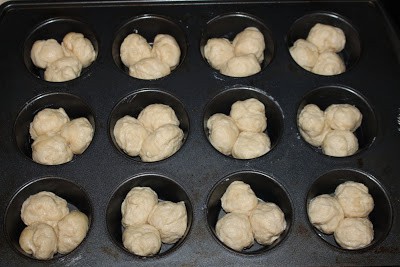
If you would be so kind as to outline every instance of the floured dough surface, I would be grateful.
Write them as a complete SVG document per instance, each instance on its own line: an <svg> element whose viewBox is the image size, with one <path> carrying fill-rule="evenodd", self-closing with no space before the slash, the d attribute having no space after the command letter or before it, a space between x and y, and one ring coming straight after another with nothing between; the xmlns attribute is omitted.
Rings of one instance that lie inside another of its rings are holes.
<svg viewBox="0 0 400 267"><path fill-rule="evenodd" d="M83 33L72 32L68 32L64 37L61 45L66 56L74 56L77 58L84 68L89 66L96 58L97 54L90 40L84 37Z"/></svg>
<svg viewBox="0 0 400 267"><path fill-rule="evenodd" d="M71 150L75 154L82 154L87 148L91 142L94 134L94 130L89 120L83 117L79 117L81 118L74 119L63 125L62 130L61 128L60 134L66 141Z"/></svg>
<svg viewBox="0 0 400 267"><path fill-rule="evenodd" d="M120 54L121 60L125 66L129 67L135 64L141 60L145 58L149 58L151 55L151 47L148 43L147 40L140 35L135 33L132 33L125 37L125 38L121 45L120 50Z"/></svg>
<svg viewBox="0 0 400 267"><path fill-rule="evenodd" d="M54 39L48 39L46 40L41 40L35 41L31 49L31 58L34 65L40 68L44 69L51 63L65 56L62 48L60 44Z"/></svg>
<svg viewBox="0 0 400 267"><path fill-rule="evenodd" d="M374 201L372 197L369 193L368 188L364 184L356 182L350 181L341 184L336 188L335 193L336 197L343 208L344 213L346 217L367 217L374 207Z"/></svg>
<svg viewBox="0 0 400 267"><path fill-rule="evenodd" d="M336 197L326 194L322 194L312 199L308 205L308 216L311 222L315 227L321 231L326 234L333 234L340 222L344 217L344 213L341 205Z"/></svg>
<svg viewBox="0 0 400 267"><path fill-rule="evenodd" d="M159 252L162 244L160 234L156 228L151 225L147 224L139 224L141 225L130 226L126 228L123 232L122 237L123 244L126 249L135 254L141 256L153 256Z"/></svg>
<svg viewBox="0 0 400 267"><path fill-rule="evenodd" d="M321 75L327 75L325 76L336 75L345 72L346 68L346 67L343 61L339 55L333 52L324 52L319 55L317 60L314 66L311 71L314 73Z"/></svg>
<svg viewBox="0 0 400 267"><path fill-rule="evenodd" d="M365 218L344 218L339 224L334 234L335 239L338 244L343 248L352 250L356 249L360 249L365 247L369 245L372 241L374 237L374 233L373 226L369 219Z"/></svg>
<svg viewBox="0 0 400 267"><path fill-rule="evenodd" d="M237 34L232 43L234 47L234 52L236 56L241 56L250 54L254 55L259 63L263 62L264 57L265 43L263 34L255 27L248 27L238 34Z"/></svg>
<svg viewBox="0 0 400 267"><path fill-rule="evenodd" d="M246 54L248 55L236 56L230 59L221 67L220 72L225 75L233 77L245 77L258 73L261 69L261 68L257 59L254 55L255 54Z"/></svg>
<svg viewBox="0 0 400 267"><path fill-rule="evenodd" d="M362 115L358 108L352 105L346 104L333 104L328 107L325 111L325 115L327 123L332 129L343 130L347 130L353 132L361 125L362 119Z"/></svg>
<svg viewBox="0 0 400 267"><path fill-rule="evenodd" d="M166 34L158 34L154 39L153 47L151 52L154 57L156 57L169 66L171 70L175 69L179 63L181 53L180 48L174 37L170 35Z"/></svg>
<svg viewBox="0 0 400 267"><path fill-rule="evenodd" d="M36 162L45 165L57 165L65 163L71 161L73 157L73 153L69 147L65 139L59 135L47 136L49 135L41 135L31 144L32 150L32 159Z"/></svg>
<svg viewBox="0 0 400 267"><path fill-rule="evenodd" d="M267 134L258 132L246 132L242 131L239 135L232 149L232 157L239 159L251 159L259 157L269 152L271 147L271 143L269 138Z"/></svg>
<svg viewBox="0 0 400 267"><path fill-rule="evenodd" d="M234 52L234 48L230 41L228 39L222 38L212 38L207 41L207 42L204 48L204 55L210 65L215 69L220 70L226 63L229 60L235 56Z"/></svg>
<svg viewBox="0 0 400 267"><path fill-rule="evenodd" d="M155 131L155 130L164 125L169 124L179 126L180 123L176 115L174 110L169 106L164 104L150 104L143 109L138 115L138 119L143 125L147 129L151 132Z"/></svg>
<svg viewBox="0 0 400 267"><path fill-rule="evenodd" d="M80 76L82 68L80 61L76 57L70 56L68 57L63 57L49 64L46 69L44 73L44 80L52 82L62 82L72 80Z"/></svg>
<svg viewBox="0 0 400 267"><path fill-rule="evenodd" d="M298 124L300 133L305 140L309 143L314 146L321 146L326 134L330 131L329 125L326 125L324 112L317 106L313 104L307 104L301 111L298 118Z"/></svg>
<svg viewBox="0 0 400 267"><path fill-rule="evenodd" d="M333 130L327 133L323 141L322 146L323 153L330 156L339 157L343 157L352 155L357 152L358 148L358 141L356 137L352 132L348 131L337 130Z"/></svg>
<svg viewBox="0 0 400 267"><path fill-rule="evenodd" d="M294 43L292 47L290 47L289 51L291 55L296 62L298 64L305 69L309 70L309 71L313 68L317 61L319 54L318 49L315 45L308 41L303 39L299 39L294 42Z"/></svg>
<svg viewBox="0 0 400 267"><path fill-rule="evenodd" d="M66 254L70 252L76 248L83 240L85 238L89 228L89 221L87 216L83 213L79 211L76 210L72 211L59 221L57 225L58 241L57 248L58 246L58 252L62 254Z"/></svg>
<svg viewBox="0 0 400 267"><path fill-rule="evenodd" d="M209 118L207 122L207 127L209 131L209 138L210 142L213 146L215 148L220 152L226 155L230 155L232 151L234 145L239 135L239 130L232 118L224 114L220 113L216 113Z"/></svg>
<svg viewBox="0 0 400 267"><path fill-rule="evenodd" d="M344 47L346 42L346 38L344 32L340 28L320 23L316 23L310 30L308 35L307 40L315 45L318 49L320 53L326 52L327 51L336 53L342 51Z"/></svg>
<svg viewBox="0 0 400 267"><path fill-rule="evenodd" d="M37 113L34 117L33 121L30 123L30 127L29 131L32 139L36 139L40 135L53 135L60 131L63 126L70 121L68 116L63 108L54 109L50 108L45 108Z"/></svg>
<svg viewBox="0 0 400 267"><path fill-rule="evenodd" d="M225 192L221 198L221 205L225 212L232 212L239 213L247 215L257 206L258 200L255 194L249 185L241 181L233 181L227 188Z"/></svg>
<svg viewBox="0 0 400 267"><path fill-rule="evenodd" d="M264 104L255 98L251 98L241 101L237 101L231 105L230 115L235 122L240 131L255 132L262 132L266 129L267 125L267 119L265 113L265 108Z"/></svg>
<svg viewBox="0 0 400 267"><path fill-rule="evenodd" d="M150 58L145 58L130 66L129 67L129 75L136 78L147 80L151 80L160 78L170 74L170 67L159 59L155 57L148 57Z"/></svg>

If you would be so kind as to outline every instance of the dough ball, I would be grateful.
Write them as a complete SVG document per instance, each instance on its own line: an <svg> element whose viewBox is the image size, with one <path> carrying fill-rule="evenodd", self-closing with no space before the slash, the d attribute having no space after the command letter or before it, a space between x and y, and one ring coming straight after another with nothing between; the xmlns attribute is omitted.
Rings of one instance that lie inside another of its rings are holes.
<svg viewBox="0 0 400 267"><path fill-rule="evenodd" d="M339 28L333 26L317 23L310 30L308 35L307 40L317 46L320 53L327 52L325 51L332 52L338 52L342 51L345 45L346 41L345 35L343 31Z"/></svg>
<svg viewBox="0 0 400 267"><path fill-rule="evenodd" d="M120 47L120 54L121 60L125 66L129 67L135 64L141 60L145 58L151 57L151 47L148 43L147 40L140 35L135 33L133 33L126 36Z"/></svg>
<svg viewBox="0 0 400 267"><path fill-rule="evenodd" d="M82 154L90 144L93 138L94 130L88 119L82 117L80 118L74 119L64 125L61 129L60 134L66 141L71 150L75 154Z"/></svg>
<svg viewBox="0 0 400 267"><path fill-rule="evenodd" d="M249 219L247 215L231 212L233 213L228 213L218 220L216 226L216 234L220 241L229 247L237 251L241 251L245 248L251 247L254 243L254 239Z"/></svg>
<svg viewBox="0 0 400 267"><path fill-rule="evenodd" d="M319 107L313 104L307 104L301 111L298 118L298 122L299 130L301 135L305 140L307 142L312 145L317 147L322 145L322 143L327 133L331 131L330 127L326 122L325 116L323 111L319 109Z"/></svg>
<svg viewBox="0 0 400 267"><path fill-rule="evenodd" d="M346 130L354 132L361 124L362 120L362 115L358 108L352 105L346 104L333 104L328 107L325 111L326 120L329 126L333 129L342 130Z"/></svg>
<svg viewBox="0 0 400 267"><path fill-rule="evenodd" d="M343 248L352 250L356 249L360 249L365 247L369 245L372 241L374 237L374 232L372 223L366 218L344 218L339 224L334 234L335 239L338 244Z"/></svg>
<svg viewBox="0 0 400 267"><path fill-rule="evenodd" d="M129 66L129 75L136 78L140 79L149 80L157 79L168 75L170 74L170 67L159 59L157 58L152 57L150 58L145 58L141 60L133 65Z"/></svg>
<svg viewBox="0 0 400 267"><path fill-rule="evenodd" d="M76 248L83 240L88 232L89 226L89 221L87 216L83 213L79 211L76 210L72 211L59 221L57 226L58 230L58 252L62 254L66 254L70 252Z"/></svg>
<svg viewBox="0 0 400 267"><path fill-rule="evenodd" d="M148 218L148 223L155 227L160 233L161 240L163 243L172 244L177 242L184 234L186 230L187 226L187 213L185 203L182 201L176 203L168 201L160 201L153 209Z"/></svg>
<svg viewBox="0 0 400 267"><path fill-rule="evenodd" d="M227 188L225 192L221 198L221 205L225 212L233 212L248 215L250 211L254 209L258 205L258 200L255 194L249 185L241 181L233 181Z"/></svg>
<svg viewBox="0 0 400 267"><path fill-rule="evenodd" d="M322 150L324 154L331 156L339 157L343 157L352 155L357 152L358 148L358 141L356 137L352 132L348 131L337 130L333 130L328 132L325 137L322 143Z"/></svg>
<svg viewBox="0 0 400 267"><path fill-rule="evenodd" d="M122 223L124 227L133 226L137 226L146 223L149 215L152 210L158 202L158 197L156 192L149 187L134 187L129 191L121 205Z"/></svg>
<svg viewBox="0 0 400 267"><path fill-rule="evenodd" d="M265 46L264 37L262 33L258 29L254 27L248 27L238 34L236 36L233 41L234 50L235 56L244 56L250 54L254 54L259 63L263 62L264 56L264 52Z"/></svg>
<svg viewBox="0 0 400 267"><path fill-rule="evenodd" d="M19 241L20 246L26 253L31 254L38 259L45 260L53 258L53 256L57 251L57 236L52 226L45 223L34 223L34 224L27 226L22 232L20 236Z"/></svg>
<svg viewBox="0 0 400 267"><path fill-rule="evenodd" d="M139 114L138 119L143 125L147 129L152 132L164 125L169 124L179 126L180 123L174 111L170 106L162 104L150 104L143 109Z"/></svg>
<svg viewBox="0 0 400 267"><path fill-rule="evenodd" d="M147 224L140 224L142 225L131 226L127 227L123 232L122 237L123 244L126 249L135 254L141 256L151 256L157 254L160 250L162 244L160 234L156 228L151 225Z"/></svg>
<svg viewBox="0 0 400 267"><path fill-rule="evenodd" d="M62 137L58 135L51 136L45 135L40 135L33 143L31 146L32 148L32 158L35 162L46 165L57 165L65 163L71 161L73 157L73 153L69 147L66 140Z"/></svg>
<svg viewBox="0 0 400 267"><path fill-rule="evenodd" d="M68 116L63 108L54 109L50 108L45 108L37 113L34 117L33 121L30 123L30 127L29 131L32 139L35 140L38 136L43 135L53 135L60 131L63 126L70 121Z"/></svg>
<svg viewBox="0 0 400 267"><path fill-rule="evenodd" d="M234 145L239 135L239 130L236 125L232 118L224 114L220 113L216 113L209 118L207 122L207 127L209 130L209 134L208 138L213 147L222 153L226 155L230 155L232 151Z"/></svg>
<svg viewBox="0 0 400 267"><path fill-rule="evenodd" d="M156 57L166 64L171 68L171 70L175 69L178 64L179 64L180 58L181 53L180 48L174 37L171 36L167 34L159 34L155 37L152 49L152 56Z"/></svg>
<svg viewBox="0 0 400 267"><path fill-rule="evenodd" d="M160 127L150 134L144 141L139 155L142 161L147 162L152 162L162 160L169 157L179 150L180 146L181 147L184 135L182 130L178 126L171 124L167 124Z"/></svg>
<svg viewBox="0 0 400 267"><path fill-rule="evenodd" d="M346 69L345 65L343 61L340 57L340 56L333 52L324 52L319 55L319 56L314 66L311 71L316 74L329 76L330 75L336 75L344 72Z"/></svg>
<svg viewBox="0 0 400 267"><path fill-rule="evenodd" d="M80 76L82 68L80 61L75 57L63 57L49 64L44 73L44 80L52 82L62 82L72 80Z"/></svg>
<svg viewBox="0 0 400 267"><path fill-rule="evenodd" d="M344 213L342 208L337 198L333 196L327 194L323 194L311 199L308 205L308 216L311 223L318 229L322 232L326 234L332 234L336 229L339 223L344 217Z"/></svg>
<svg viewBox="0 0 400 267"><path fill-rule="evenodd" d="M115 125L113 131L114 136L117 143L120 148L126 153L131 156L138 156L140 151L142 147L143 142L149 134L149 132L143 125L140 121L128 115L126 115L118 120Z"/></svg>
<svg viewBox="0 0 400 267"><path fill-rule="evenodd" d="M258 100L254 98L250 98L243 101L236 101L231 107L230 115L235 122L240 131L255 132L262 132L266 129L267 125L267 119L265 113L265 107L263 103Z"/></svg>
<svg viewBox="0 0 400 267"><path fill-rule="evenodd" d="M215 69L219 70L225 65L227 61L235 56L234 53L234 49L230 41L224 38L213 38L209 39L204 47L204 55L210 65Z"/></svg>
<svg viewBox="0 0 400 267"><path fill-rule="evenodd" d="M254 237L259 244L264 245L269 245L273 243L281 234L286 228L287 223L286 222L284 214L280 208L276 204L269 202L259 202L254 210L251 212L249 217Z"/></svg>
<svg viewBox="0 0 400 267"><path fill-rule="evenodd" d="M44 69L51 63L65 56L62 48L60 44L54 39L49 39L47 40L41 40L35 41L32 47L31 52L31 58L34 65L40 68Z"/></svg>
<svg viewBox="0 0 400 267"><path fill-rule="evenodd" d="M299 39L294 42L294 43L292 47L290 47L289 51L292 57L295 61L298 64L305 69L310 71L313 68L317 61L319 55L318 48L313 44L303 39Z"/></svg>
<svg viewBox="0 0 400 267"><path fill-rule="evenodd" d="M335 194L339 202L343 209L345 217L367 217L374 207L374 201L372 197L369 193L368 188L364 184L356 182L350 181L341 184L335 189Z"/></svg>
<svg viewBox="0 0 400 267"><path fill-rule="evenodd" d="M58 196L51 192L46 191L42 191L38 193L33 195L32 195L25 200L22 205L21 212L21 219L26 225L30 225L36 223L45 223L55 227L60 220L69 213L66 200Z"/></svg>
<svg viewBox="0 0 400 267"><path fill-rule="evenodd" d="M261 69L261 68L254 54L247 54L249 55L237 56L232 58L227 61L226 64L221 67L220 72L225 75L232 77L245 77L258 73Z"/></svg>
<svg viewBox="0 0 400 267"><path fill-rule="evenodd" d="M245 132L241 132L238 137L232 149L232 157L239 159L251 159L259 157L265 154L270 151L271 143L269 138L267 134L263 133Z"/></svg>
<svg viewBox="0 0 400 267"><path fill-rule="evenodd" d="M85 38L83 34L74 32L70 32L64 36L62 44L63 50L66 56L75 56L79 60L83 67L87 67L97 58L97 54L90 40Z"/></svg>

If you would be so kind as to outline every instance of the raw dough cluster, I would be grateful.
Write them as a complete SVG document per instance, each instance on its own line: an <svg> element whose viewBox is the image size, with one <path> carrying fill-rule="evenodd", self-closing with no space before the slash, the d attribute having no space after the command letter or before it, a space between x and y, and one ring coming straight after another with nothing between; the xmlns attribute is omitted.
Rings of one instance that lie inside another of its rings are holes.
<svg viewBox="0 0 400 267"><path fill-rule="evenodd" d="M352 155L358 151L358 140L354 133L355 130L361 125L362 119L362 114L355 106L347 104L332 104L324 111L314 104L307 104L301 111L298 118L298 125L301 136L310 144L317 147L321 147L324 154L337 157L344 157Z"/></svg>
<svg viewBox="0 0 400 267"><path fill-rule="evenodd" d="M255 98L251 98L243 101L236 101L231 107L230 114L229 116L221 113L217 113L211 116L207 122L207 127L209 131L208 137L211 144L220 152L226 155L231 155L235 158L242 159L250 159L265 155L270 149L271 145L269 137L265 132L267 125L267 119L265 113L265 105Z"/></svg>
<svg viewBox="0 0 400 267"><path fill-rule="evenodd" d="M33 120L30 124L29 132L31 137L34 141L31 146L32 148L32 158L35 162L46 165L56 165L65 163L71 161L74 154L82 154L92 141L94 130L90 122L86 118L82 117L71 120L70 119L63 108L54 109L50 108L45 108L36 114Z"/></svg>
<svg viewBox="0 0 400 267"><path fill-rule="evenodd" d="M89 227L88 217L83 213L77 210L69 211L66 200L58 196L51 192L46 191L42 191L31 196L23 202L21 212L21 218L27 227L22 231L19 240L20 247L27 253L38 259L51 259L57 253L66 254L72 251L80 244L87 234Z"/></svg>
<svg viewBox="0 0 400 267"><path fill-rule="evenodd" d="M261 69L260 63L264 60L265 43L263 34L255 27L249 27L237 34L232 43L227 38L212 38L208 40L204 48L204 55L208 62L214 69L219 70L222 74L233 77L246 77L258 73Z"/></svg>
<svg viewBox="0 0 400 267"><path fill-rule="evenodd" d="M333 26L317 23L311 29L306 39L299 39L295 41L293 45L289 50L292 57L300 66L307 70L320 75L334 75L342 73L346 70L345 64L341 58L337 53L341 52L345 46L346 40L344 32L339 28Z"/></svg>
<svg viewBox="0 0 400 267"><path fill-rule="evenodd" d="M141 160L145 162L150 162L159 161L169 157L179 150L182 144L184 133L179 127L180 123L174 111L170 106L162 104L150 104L143 109L139 114L137 119L129 115L124 116L117 121L114 127L113 133L118 146L127 154L131 156L140 156Z"/></svg>
<svg viewBox="0 0 400 267"><path fill-rule="evenodd" d="M122 237L124 247L134 254L141 256L151 256L157 254L160 250L163 243L170 244L174 244L183 236L186 231L187 225L187 213L185 204L183 201L176 203L169 201L159 201L157 194L149 187L133 187L126 196L121 206L122 222L124 229Z"/></svg>
<svg viewBox="0 0 400 267"><path fill-rule="evenodd" d="M97 53L89 39L85 38L83 34L74 32L70 32L64 36L61 46L55 39L39 40L34 42L31 51L31 58L34 65L45 70L44 74L44 78L46 81L57 82L62 82L71 80L80 76L82 68L88 67L97 57Z"/></svg>
<svg viewBox="0 0 400 267"><path fill-rule="evenodd" d="M257 197L249 185L241 181L234 181L228 187L221 199L221 205L226 214L216 222L216 231L217 237L227 246L237 251L242 251L243 249L250 248L254 243L254 238L260 245L270 245L279 237L286 228L286 222L284 214L280 208L276 204L269 202L265 202L257 198Z"/></svg>
<svg viewBox="0 0 400 267"><path fill-rule="evenodd" d="M372 224L368 218L368 216L374 207L374 201L367 188L364 184L352 181L347 181L337 186L334 194L324 194L314 197L308 204L308 216L311 222L317 229L326 234L334 234L335 240L342 247L350 250L363 248L370 244L373 239L374 232Z"/></svg>
<svg viewBox="0 0 400 267"><path fill-rule="evenodd" d="M157 79L168 75L179 64L181 52L180 48L174 37L167 34L159 34L155 36L152 48L144 37L136 33L132 33L127 36L122 43L120 49L120 54L121 60L125 66L129 68L129 75L136 78L148 80Z"/></svg>

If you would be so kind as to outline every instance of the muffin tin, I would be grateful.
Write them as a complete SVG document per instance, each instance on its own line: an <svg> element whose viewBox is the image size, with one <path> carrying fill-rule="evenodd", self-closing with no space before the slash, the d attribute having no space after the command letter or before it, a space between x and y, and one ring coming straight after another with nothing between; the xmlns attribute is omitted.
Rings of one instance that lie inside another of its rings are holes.
<svg viewBox="0 0 400 267"><path fill-rule="evenodd" d="M0 224L0 264L13 266L42 265L43 261L33 259L19 248L18 237L24 226L19 216L21 203L30 195L43 190L53 191L67 200L71 209L79 209L90 218L90 230L81 245L67 255L58 255L46 262L52 265L115 266L192 265L196 266L237 265L249 266L266 265L395 265L400 263L399 179L400 171L398 160L400 125L399 121L400 45L397 33L379 1L189 1L89 1L80 3L64 1L13 1L3 4L0 9L0 25L2 56L0 63L0 85L3 91L0 100ZM162 200L185 201L188 214L188 228L185 236L174 245L163 247L159 255L147 258L135 256L122 247L119 207L125 195L132 186L153 186ZM215 236L214 226L221 213L219 198L230 182L236 180L247 181L261 199L279 204L289 225L281 236L273 245L255 247L248 251L236 252L223 245ZM375 208L370 216L375 228L375 238L371 245L361 250L351 251L340 248L330 236L324 236L311 225L307 217L307 201L319 194L332 192L337 185L347 180L359 181L366 184L375 200ZM115 145L112 128L118 118L128 113L135 117L146 105L157 102L173 105L185 134L184 143L177 153L162 161L147 164L125 154ZM273 149L265 155L251 160L239 160L223 155L213 148L207 138L206 120L216 112L228 113L232 102L255 96L267 106L268 130ZM93 141L82 155L75 155L71 162L55 166L43 166L32 161L28 128L33 116L44 107L63 107L71 118L86 116L95 128ZM356 133L361 149L353 156L342 158L328 157L302 139L297 128L297 116L302 107L309 103L319 104L322 109L333 103L348 103L357 105L365 118ZM82 32L94 45L99 57L76 79L61 84L42 80L43 72L33 66L29 56L32 43L38 39L56 38L59 42L68 31ZM202 55L205 42L210 36L231 38L248 26L257 26L263 33L267 44L261 72L245 78L226 77L210 67ZM119 45L129 32L137 32L151 41L157 33L168 33L176 38L182 51L180 65L167 76L153 81L140 80L129 76L119 57ZM288 51L294 40L304 36L316 21L343 27L348 42L342 54L348 69L345 73L333 76L321 76L308 72L295 63Z"/></svg>

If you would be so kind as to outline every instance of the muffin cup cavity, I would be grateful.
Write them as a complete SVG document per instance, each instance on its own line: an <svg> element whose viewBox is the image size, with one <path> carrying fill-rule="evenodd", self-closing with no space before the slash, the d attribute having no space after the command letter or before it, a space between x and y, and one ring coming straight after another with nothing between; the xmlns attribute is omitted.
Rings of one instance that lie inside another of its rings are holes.
<svg viewBox="0 0 400 267"><path fill-rule="evenodd" d="M377 245L386 237L390 230L392 223L392 206L388 195L380 182L376 178L369 174L359 170L353 169L336 169L328 172L317 178L311 186L306 197L306 210L308 210L308 204L313 198L323 194L334 194L336 187L341 184L348 181L352 181L364 184L368 189L374 201L374 207L372 211L368 216L373 225L374 237L371 243L367 247L353 251L368 250ZM317 235L321 237L327 243L342 250L351 252L353 250L348 250L340 247L336 242L333 235L328 235L323 233L314 227L308 219L311 228L312 227Z"/></svg>
<svg viewBox="0 0 400 267"><path fill-rule="evenodd" d="M127 180L117 187L110 199L106 211L106 221L108 232L113 242L119 247L127 253L131 255L142 259L147 257L138 256L132 253L125 248L122 241L122 237L123 227L121 221L122 217L121 210L121 205L130 190L135 187L149 187L158 194L158 200L165 201L178 202L183 201L186 207L187 215L187 227L183 237L173 244L162 244L160 252L152 257L153 258L163 257L172 253L178 249L185 241L186 237L190 231L193 219L193 208L190 200L184 189L177 183L171 179L163 175L147 173L137 175Z"/></svg>

